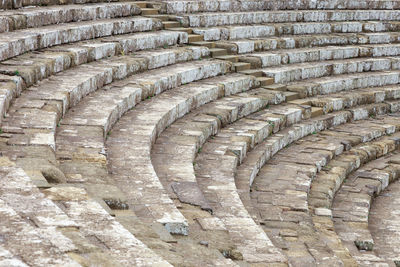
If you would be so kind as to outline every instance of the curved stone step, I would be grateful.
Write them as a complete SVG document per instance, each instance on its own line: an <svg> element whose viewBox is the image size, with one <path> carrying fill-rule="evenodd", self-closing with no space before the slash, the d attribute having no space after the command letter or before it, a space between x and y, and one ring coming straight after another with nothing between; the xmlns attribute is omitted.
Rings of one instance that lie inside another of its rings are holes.
<svg viewBox="0 0 400 267"><path fill-rule="evenodd" d="M0 36L0 61L31 51L53 46L63 44L113 35L124 34L135 32L141 32L162 29L161 21L155 19L136 16L130 18L112 19L108 19L85 22L74 22L66 24L51 26L46 26L42 27L3 33Z"/></svg>
<svg viewBox="0 0 400 267"><path fill-rule="evenodd" d="M323 46L330 46L334 45L338 46L349 45L362 45L385 44L391 45L392 44L398 43L398 38L400 34L397 32L378 32L376 33L346 33L324 34L319 34L299 35L295 36L291 35L283 35L278 37L258 38L233 40L219 41L215 42L217 47L225 48L232 53L236 54L251 53L257 51L267 51L281 49L306 48Z"/></svg>
<svg viewBox="0 0 400 267"><path fill-rule="evenodd" d="M277 23L313 22L329 22L352 21L394 21L399 20L400 13L395 10L290 10L268 11L236 12L232 11L220 13L213 12L197 14L186 14L179 18L183 25L187 27L210 27L243 24L241 25L252 24Z"/></svg>
<svg viewBox="0 0 400 267"><path fill-rule="evenodd" d="M398 31L399 23L388 21L383 22L375 21L362 22L354 21L348 22L337 22L333 23L325 22L291 23L283 24L278 23L274 24L259 24L240 26L232 26L203 28L193 28L194 33L203 35L205 41L232 40L238 39L255 38L269 37L273 36L292 35L323 34L350 33L366 33L370 32L375 33L383 32Z"/></svg>
<svg viewBox="0 0 400 267"><path fill-rule="evenodd" d="M392 206L398 204L398 195L397 193L399 189L398 174L398 152L393 155L384 159L386 167L382 170L380 165L379 169L375 167L372 171L368 167L368 172L378 176L385 177L389 176L389 182L393 182L384 191L382 190L381 194L376 197L370 207L369 218L369 229L372 235L374 242L374 247L373 249L379 257L398 265L400 260L397 250L398 238L398 227L395 222L398 222L398 216Z"/></svg>
<svg viewBox="0 0 400 267"><path fill-rule="evenodd" d="M175 0L161 0L161 12L171 14L206 12L218 12L241 11L279 10L318 9L355 9L353 10L362 9L381 9L385 10L398 9L400 5L397 0L385 1L380 0L378 1L364 0L355 2L350 0L342 1L319 1L317 2L310 0L298 2L273 0L275 1L247 1L225 0L212 1L208 0L197 1L189 0L185 1Z"/></svg>
<svg viewBox="0 0 400 267"><path fill-rule="evenodd" d="M127 2L123 3L105 3L97 4L75 5L70 5L46 7L40 7L7 11L2 11L0 14L0 33L7 32L29 28L33 28L56 24L101 19L107 19L135 15L139 15L141 12L140 8L132 2Z"/></svg>

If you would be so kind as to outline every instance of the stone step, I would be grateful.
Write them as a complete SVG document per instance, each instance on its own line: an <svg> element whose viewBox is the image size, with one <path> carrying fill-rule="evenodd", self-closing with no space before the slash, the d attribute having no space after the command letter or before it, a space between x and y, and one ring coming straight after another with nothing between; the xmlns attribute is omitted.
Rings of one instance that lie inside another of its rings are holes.
<svg viewBox="0 0 400 267"><path fill-rule="evenodd" d="M142 16L153 15L157 15L159 13L158 9L154 8L141 8L141 14Z"/></svg>
<svg viewBox="0 0 400 267"><path fill-rule="evenodd" d="M176 21L163 21L162 23L164 27L164 29L168 29L175 28L180 26L180 23Z"/></svg>
<svg viewBox="0 0 400 267"><path fill-rule="evenodd" d="M207 47L211 49L211 48L215 48L215 44L214 42L210 42L201 41L197 42L192 42L189 44L196 46L203 46Z"/></svg>
<svg viewBox="0 0 400 267"><path fill-rule="evenodd" d="M200 42L204 41L204 37L202 35L196 34L189 34L188 37L188 43L190 44L196 42Z"/></svg>
<svg viewBox="0 0 400 267"><path fill-rule="evenodd" d="M239 57L235 55L223 55L221 56L215 56L214 58L216 59L225 60L229 61L233 63L238 63L239 59Z"/></svg>
<svg viewBox="0 0 400 267"><path fill-rule="evenodd" d="M149 2L145 1L135 1L135 4L141 8L145 8L148 7Z"/></svg>
<svg viewBox="0 0 400 267"><path fill-rule="evenodd" d="M400 24L395 21L386 21L384 22L372 21L366 22L337 22L333 23L323 22L319 22L280 24L272 24L237 26L216 27L206 28L193 28L194 33L203 35L205 41L232 40L250 38L257 38L277 36L288 35L326 34L347 33L373 33L397 31Z"/></svg>
<svg viewBox="0 0 400 267"><path fill-rule="evenodd" d="M148 17L158 19L162 21L163 22L168 22L170 18L169 17L168 15L162 14L159 14L155 15L146 15L146 17Z"/></svg>
<svg viewBox="0 0 400 267"><path fill-rule="evenodd" d="M176 31L187 32L188 34L192 34L193 32L194 31L190 28L180 27L180 25L176 26L178 27L169 28L168 30L172 31ZM191 45L195 45L196 42L192 42Z"/></svg>
<svg viewBox="0 0 400 267"><path fill-rule="evenodd" d="M0 37L0 61L14 57L30 51L46 48L51 46L86 40L113 35L125 34L135 32L141 32L161 29L161 22L158 20L136 16L131 18L111 19L99 20L87 22L75 22L64 25L47 26L43 27L17 31L6 33L2 33Z"/></svg>
<svg viewBox="0 0 400 267"><path fill-rule="evenodd" d="M213 66L213 61L208 64L205 62L196 62L192 65L195 67L192 71L188 65L177 65L176 70L169 73L170 76L175 75L176 83L187 83L191 81L190 79L198 79L205 78L209 75L216 75L220 73L220 70L224 72L230 67L228 66L224 66L228 64L217 60ZM29 156L33 158L29 162L21 161L19 164L26 168L31 167L30 171L38 171L38 168L44 167L48 168L49 163L48 162L52 159L46 160L45 159L49 154L44 155L37 152L42 151L46 151L45 147L31 146L17 146L8 147L8 150L3 148L2 152L9 155L13 158L15 158L15 153L19 154L19 157L25 154L29 154L31 150L35 151ZM155 73L151 77L151 72L147 73L141 77L137 77L137 80L141 80L148 87L154 88L150 85L155 82L155 77L161 80L169 77L165 77L166 72L162 70ZM67 177L64 177L64 179L60 179L64 174L61 175L59 170L55 167L50 164L53 173L45 176L49 181L47 182L56 183L65 182L69 177L67 172ZM80 178L76 174L72 179L73 182L77 182ZM183 48L188 50L194 49L194 52L200 48L192 47L194 48ZM101 160L101 154L97 154L97 160ZM104 139L103 134L101 130L100 135L102 141ZM83 157L78 153L74 155L76 155L78 159ZM93 139L90 140L92 146L95 145ZM152 55L156 55L157 54L153 52L146 52ZM47 160L47 165L43 167L43 161L46 162ZM175 214L170 214L172 218L176 218ZM160 73L164 73L164 76L160 77ZM107 101L104 103L110 103L113 101ZM98 110L98 104L94 107ZM123 105L115 107L118 109ZM173 80L175 79L170 77L169 80ZM12 121L17 123L17 120L12 120ZM61 134L59 139L62 141ZM111 95L109 96L113 97L116 95ZM64 127L60 124L60 128ZM92 158L92 160L96 160L96 158ZM176 51L172 51L176 54L177 56ZM79 74L82 75L82 70ZM41 152L44 153L50 153L48 152ZM161 210L157 212L163 212ZM168 227L172 227L169 224ZM127 97L131 99L128 95ZM78 123L79 125L82 121ZM32 121L32 126L34 123ZM68 170L71 172L71 169ZM157 210L157 207L154 208ZM215 64L219 64L218 66ZM164 219L167 220L168 218ZM173 230L177 231L176 229Z"/></svg>
<svg viewBox="0 0 400 267"><path fill-rule="evenodd" d="M228 49L230 53L236 54L251 53L257 51L267 51L281 49L303 48L332 46L333 45L339 46L348 45L359 45L390 44L398 43L398 38L400 34L396 32L381 32L377 33L345 33L325 34L315 34L294 36L292 35L285 35L277 37L270 37L246 39L223 41L216 41L216 47Z"/></svg>
<svg viewBox="0 0 400 267"><path fill-rule="evenodd" d="M273 23L284 23L307 22L330 22L353 21L398 21L400 13L396 10L290 10L268 11L242 12L237 12L233 11L219 13L215 12L183 15L180 20L184 26L191 27L211 27L233 25L239 25Z"/></svg>
<svg viewBox="0 0 400 267"><path fill-rule="evenodd" d="M248 75L251 75L257 77L262 77L264 73L260 70L259 70L249 69L251 70L247 70L239 71L239 73L240 73Z"/></svg>
<svg viewBox="0 0 400 267"><path fill-rule="evenodd" d="M65 23L103 19L131 16L140 14L140 8L133 2L127 2L123 3L107 3L76 5L70 5L46 7L39 7L24 9L13 11L2 11L0 19L0 33L7 32L29 28L34 28Z"/></svg>
<svg viewBox="0 0 400 267"><path fill-rule="evenodd" d="M239 71L249 70L251 67L250 63L240 62L235 62L237 63L233 63L233 67L235 72L241 72Z"/></svg>
<svg viewBox="0 0 400 267"><path fill-rule="evenodd" d="M268 86L273 84L274 83L274 79L269 77L257 77L257 81L259 81L261 86Z"/></svg>
<svg viewBox="0 0 400 267"><path fill-rule="evenodd" d="M228 12L249 11L272 10L305 10L309 9L316 10L345 9L357 10L360 9L370 9L385 10L398 9L400 5L397 1L381 1L383 0L375 1L358 1L356 2L348 0L339 2L333 1L316 2L309 0L295 3L275 0L266 2L261 0L253 1L238 1L234 0L222 1L223 0L215 1L206 0L198 1L185 1L176 0L172 1L166 1L161 4L161 13L176 14L186 13L209 12Z"/></svg>
<svg viewBox="0 0 400 267"><path fill-rule="evenodd" d="M379 103L380 99L376 101L376 104L368 104L369 102L358 103L365 105L351 107L348 111L337 110L332 113L332 115L328 114L310 120L310 122L317 123L324 122L323 130L324 129L352 120L360 120L367 119L371 116L375 116L383 113L392 112L396 112L400 109L396 105L399 100L392 101L389 94L388 99L385 103ZM248 154L247 157L242 159L243 163L238 170L238 178L243 185L241 188L247 192L248 188L253 182L260 168L276 151L265 153L265 145L260 145ZM300 117L294 120L295 117L290 118L282 115L278 116L271 112L266 118L261 111L260 114L255 114L247 118L254 120L261 120L265 121L271 125L273 134L286 127L285 125L289 126L295 122L299 122ZM293 137L288 136L285 142L279 145L280 149L286 146L288 143L293 142ZM319 131L317 126L313 126L307 130L308 134ZM301 115L301 118L306 119L311 117L309 106L308 112ZM301 108L302 110L308 106L300 105L297 109ZM291 134L290 130L284 130L285 134ZM250 147L254 146L253 141L249 143ZM269 142L265 142L266 146L270 146ZM250 135L254 135L254 133L249 132ZM268 124L262 127L268 127ZM300 135L305 136L302 132ZM247 183L247 187L243 186ZM308 122L306 120L303 124ZM291 129L296 129L292 127Z"/></svg>
<svg viewBox="0 0 400 267"><path fill-rule="evenodd" d="M211 47L210 52L211 57L215 57L226 56L227 54L227 53L226 49L216 48L212 48Z"/></svg>

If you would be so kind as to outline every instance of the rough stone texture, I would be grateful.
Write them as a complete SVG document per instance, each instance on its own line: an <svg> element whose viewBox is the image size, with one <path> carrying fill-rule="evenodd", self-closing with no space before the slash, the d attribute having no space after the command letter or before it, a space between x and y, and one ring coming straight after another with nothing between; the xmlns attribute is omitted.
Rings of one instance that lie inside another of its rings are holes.
<svg viewBox="0 0 400 267"><path fill-rule="evenodd" d="M399 1L386 0L294 1L178 0L106 3L101 0L4 0L0 11L0 114L3 118L0 133L0 200L3 211L0 244L0 265L5 266L283 266L342 266L400 264L392 247L385 256L379 252L393 243L385 239L394 235L386 230L378 233L386 244L375 242L368 228L369 208L373 199L397 176L396 157L392 151L398 147L399 75ZM202 42L208 47L183 45L203 37L194 35L188 27L215 43ZM215 47L234 54L224 58L236 62L203 59L225 51L210 49ZM224 74L250 65L251 69L238 74ZM176 25L176 19L181 28L159 31L164 26ZM273 79L281 84L265 85ZM257 78L245 74L269 76Z"/></svg>

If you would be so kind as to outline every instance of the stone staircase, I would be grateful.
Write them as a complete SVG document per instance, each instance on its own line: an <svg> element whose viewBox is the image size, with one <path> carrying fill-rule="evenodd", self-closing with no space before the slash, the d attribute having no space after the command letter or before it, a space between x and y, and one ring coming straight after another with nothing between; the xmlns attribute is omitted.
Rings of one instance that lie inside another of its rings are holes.
<svg viewBox="0 0 400 267"><path fill-rule="evenodd" d="M400 87L400 1L390 0L338 1L184 0L134 1L71 1L5 0L0 5L0 199L1 224L0 241L0 266L364 266L399 266L396 214L384 207L398 199L389 190L397 190L399 137Z"/></svg>

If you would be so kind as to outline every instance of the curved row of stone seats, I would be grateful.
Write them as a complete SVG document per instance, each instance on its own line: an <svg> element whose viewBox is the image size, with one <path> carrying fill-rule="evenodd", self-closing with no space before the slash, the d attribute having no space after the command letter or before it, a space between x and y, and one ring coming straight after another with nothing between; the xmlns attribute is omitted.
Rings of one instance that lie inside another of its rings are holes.
<svg viewBox="0 0 400 267"><path fill-rule="evenodd" d="M227 49L230 53L237 54L251 53L257 51L267 51L281 49L285 49L304 48L332 46L357 45L388 44L394 44L399 42L399 32L378 32L376 33L347 33L325 34L321 34L299 35L295 36L291 35L284 35L280 37L257 38L221 41L215 42L216 47Z"/></svg>
<svg viewBox="0 0 400 267"><path fill-rule="evenodd" d="M153 73L149 72L139 76L135 76L133 80L137 82L135 90L131 90L132 94L127 96L116 103L115 111L120 117L122 112L128 108L125 102L129 105L136 104L128 102L132 100L136 101L140 99L132 96L143 90L143 97L151 96L161 91L180 84L189 82L193 79L199 79L204 78L208 75L215 75L219 73L219 66L224 73L229 67L223 62L217 61L208 63L204 62L196 62L191 65L177 65L172 68L168 68L171 72L167 72L164 70L157 70ZM3 148L2 153L10 155L13 159L17 159L17 163L24 166L31 174L41 186L49 186L44 179L45 177L50 183L59 182L64 175L56 168L47 162L53 161L52 156L48 159L49 151L45 149L47 145L53 145L45 142L41 148L34 146L12 146ZM158 67L162 64L169 65L184 60L188 60L200 58L208 55L208 49L200 47L195 47L191 48L180 48L168 50L145 52L141 52L141 56L137 58L133 58L129 61L127 56L121 58L113 65L120 66L115 70L122 70L127 69L130 71L140 70L141 65L150 64L144 69ZM25 92L16 102L12 107L16 112L20 111L24 104L29 105L33 102L39 102L46 103L46 101L35 100L29 97L29 93ZM72 69L77 75L71 76L72 72L65 75L70 80L64 84L70 85L71 81L81 83L77 77L82 76L82 72L88 73L89 64L81 66L83 70ZM103 85L99 82L91 82L86 86L77 86L75 92L82 97L87 93L86 89L95 90ZM50 90L47 95L58 98L52 94L54 87L45 87L47 82L42 82L39 88L42 94L45 90ZM8 120L18 126L26 127L18 121L12 111ZM100 71L110 72L110 70L104 68L105 65L111 66L107 60L104 62L97 62ZM111 69L110 74L116 75L121 78L130 73L119 72ZM110 124L119 118L111 116L101 121L106 122L108 118L111 120L106 123ZM54 120L53 125L57 124L57 120L63 114L59 112L58 116L54 116L49 120ZM92 80L103 79L97 74L92 72L89 76L93 76ZM32 127L41 127L36 123L42 119L38 117L36 122L30 122ZM40 105L30 107L34 108L46 108L46 104ZM102 130L100 134L102 141L105 135ZM95 107L98 111L98 102L92 101L97 106ZM4 132L7 132L7 126L3 125ZM95 118L88 123L96 123ZM53 79L59 82L58 75ZM116 95L112 94L108 96L112 98ZM107 111L113 113L109 108ZM127 80L129 89L131 88ZM79 97L74 100L79 101ZM11 138L11 135L5 134ZM107 128L106 124L103 128ZM11 132L15 131L15 127ZM222 260L218 261L226 262Z"/></svg>
<svg viewBox="0 0 400 267"><path fill-rule="evenodd" d="M164 64L166 60L172 63L177 62L184 61L193 54L194 59L200 58L208 55L205 48L192 48L163 51L154 51L154 53L142 52L135 51L145 50L176 45L187 40L187 34L182 32L162 31L155 33L141 33L124 35L117 37L110 37L103 39L59 46L42 50L38 53L34 52L26 54L4 61L0 63L0 71L2 80L1 85L1 121L5 115L12 99L20 95L22 91L31 86L39 81L66 70L81 65L106 58L110 58L117 55L127 55L132 52L136 52L134 56L130 56L127 58L135 58L141 61L141 65L145 66L145 69L151 69Z"/></svg>
<svg viewBox="0 0 400 267"><path fill-rule="evenodd" d="M101 149L97 149L99 144L101 145L106 135L104 132L108 128L128 109L134 105L136 101L141 101L140 92L142 91L142 98L150 97L162 91L181 84L190 82L193 79L198 79L205 78L209 75L213 76L220 72L224 73L229 68L229 64L220 61L200 62L179 65L134 76L127 80L116 83L106 91L99 91L88 98L84 98L82 104L71 110L62 122L59 128L57 139L58 156L63 160L67 161L72 156L76 160L82 159L84 162L84 171L80 176L76 173L72 174L79 166L64 161L65 165L61 164L60 168L64 170L67 177L66 181L80 183L84 182L79 178L87 179L91 182L95 182L90 176L90 171L94 169L90 167L90 161L97 161L101 163L105 161L103 156L97 152L103 153ZM103 103L109 103L110 107L99 112L99 100ZM219 92L220 89L218 85L211 87L206 84L205 89ZM99 195L101 192L96 192L95 187L88 184L88 190ZM113 204L106 192L102 192L104 198L109 203ZM192 50L195 52L201 50L198 48L183 48L180 50ZM85 132L83 126L86 119L89 131ZM202 103L204 95L200 95L197 100L200 105ZM48 180L46 172L42 169L42 177L36 177L43 181L43 173ZM93 178L98 182L100 173L98 171ZM69 153L75 145L77 149L76 153ZM39 164L36 160L32 169L37 169ZM39 158L44 156L39 154L34 156ZM75 136L78 130L79 141ZM115 99L118 94L121 99ZM153 52L143 52L146 53L158 54ZM175 216L171 219L179 218L179 216ZM186 86L181 89L185 92ZM200 57L205 54L198 53ZM8 149L14 150L15 146ZM190 89L196 86L189 86ZM79 148L83 144L84 148ZM8 151L8 153L13 153L13 151ZM20 163L24 159L19 159ZM164 219L169 220L168 216ZM86 154L83 152L86 148ZM95 149L91 149L94 145Z"/></svg>
<svg viewBox="0 0 400 267"><path fill-rule="evenodd" d="M352 21L398 21L400 18L400 12L397 10L298 10L294 11L284 10L278 11L264 11L242 12L231 12L215 13L215 12L195 14L185 14L177 18L183 27L214 27L218 26L235 25L262 24L269 23L284 23L307 22L329 22Z"/></svg>
<svg viewBox="0 0 400 267"><path fill-rule="evenodd" d="M371 87L377 87L387 85L393 85L399 83L399 71L386 71L380 72L371 72L348 74L304 80L293 83L288 83L283 89L291 92L296 93L300 96L310 96L331 94L357 89Z"/></svg>
<svg viewBox="0 0 400 267"><path fill-rule="evenodd" d="M335 155L330 149L330 144L336 144L344 146L340 143L353 141L353 145L362 142L367 142L380 136L393 133L396 125L390 125L394 121L384 119L373 122L360 121L356 123L346 123L341 126L313 135L279 152L269 160L267 165L261 168L252 186L251 195L251 207L256 210L260 218L260 223L276 245L284 249L291 263L299 266L321 264L343 264L353 266L354 261L346 250L337 245L329 246L313 222L308 205L308 194L313 178ZM283 143L289 143L299 138L294 138Z"/></svg>
<svg viewBox="0 0 400 267"><path fill-rule="evenodd" d="M387 188L378 195L374 197L369 214L369 224L368 226L374 240L374 245L373 249L376 254L387 261L392 262L396 265L398 265L400 260L398 250L398 215L394 206L398 204L398 194L399 186L398 175L399 177L398 169L399 165L398 156L398 151L396 151L391 155L382 160L385 165L377 166L372 162L373 166L366 165L367 171L373 174L382 175L382 177L389 175L389 181L391 182Z"/></svg>
<svg viewBox="0 0 400 267"><path fill-rule="evenodd" d="M358 156L362 164L367 164L359 168L360 163L352 161L348 161L348 157L339 157L328 166L337 171L326 171L323 176L329 176L338 175L338 170L344 170L344 181L340 175L340 181L344 182L333 199L330 200L332 205L330 213L333 218L333 223L335 230L342 242L349 250L352 255L360 265L376 264L379 262L382 264L387 263L387 267L393 265L393 260L398 260L398 255L393 253L390 258L383 258L374 250L374 241L369 229L368 221L371 205L375 197L379 196L384 189L392 182L398 179L400 166L390 161L398 159L395 154L387 154L398 147L398 141L392 140L381 140L367 146L355 147L348 152L349 154L354 150L362 152L352 152ZM325 192L321 192L323 188L320 183L319 192L324 193L334 193L338 185L331 189L332 184L325 182ZM347 165L339 165L337 162L343 163L346 159ZM394 139L400 135L393 135ZM390 252L386 254L390 256Z"/></svg>
<svg viewBox="0 0 400 267"><path fill-rule="evenodd" d="M203 35L205 41L233 40L251 38L258 38L278 36L291 35L325 34L348 33L369 33L392 32L397 32L400 25L397 21L384 21L386 22L376 21L359 22L357 21L344 22L318 22L300 23L302 22L290 23L258 24L238 26L213 27L207 28L193 28L194 33Z"/></svg>
<svg viewBox="0 0 400 267"><path fill-rule="evenodd" d="M0 61L23 54L24 53L57 45L103 37L138 32L157 30L161 29L162 25L160 20L156 19L135 16L126 18L106 19L83 22L73 22L61 25L54 25L3 33L0 36Z"/></svg>
<svg viewBox="0 0 400 267"><path fill-rule="evenodd" d="M0 11L0 33L7 32L29 28L33 28L64 23L84 21L89 21L101 19L107 19L137 15L141 14L141 9L133 2L128 2L124 3L106 3L82 5L72 5L32 8L9 11Z"/></svg>
<svg viewBox="0 0 400 267"><path fill-rule="evenodd" d="M222 110L218 100L215 103L209 104L192 114L186 116L182 119L178 121L163 133L157 141L152 154L152 159L157 173L161 179L164 175L164 186L168 188L175 197L178 197L181 202L193 204L204 207L204 199L198 197L188 197L184 189L194 192L198 191L193 168L193 160L196 153L202 150L202 145L210 135L214 135L220 128L227 123L237 119L236 116L224 118L226 112ZM307 118L311 115L310 108L300 107L296 105L282 107L277 106L270 109L266 110L268 116L256 115L247 117L251 120L243 119L243 123L237 123L242 129L237 132L237 136L232 137L228 140L220 141L211 140L213 148L220 142L222 146L217 149L219 154L226 152L236 154L240 163L246 152L246 150L260 142L271 132L273 127L276 130L284 124L290 125L303 116ZM261 98L276 104L276 96L272 95L279 92L270 91L265 90L258 90L253 94L249 92L241 95L249 97ZM218 207L226 201L227 205L232 206L232 203L238 202L227 197L226 199L221 198L211 201L211 203L218 203ZM233 126L229 126L226 133L224 130L220 135L225 137L231 134L235 133ZM217 122L208 115L216 116L221 119ZM255 123L260 117L263 120L259 124ZM218 169L218 167L208 168L206 171ZM361 115L356 115L354 119L361 119ZM386 97L393 100L393 95L391 94ZM244 241L249 242L249 240L243 238L238 241ZM207 174L206 177L211 177L216 175ZM356 104L364 104L369 102L360 102ZM275 260L269 255L269 260ZM252 257L257 257L255 252ZM244 148L238 148L243 145L244 143ZM223 160L214 162L220 163ZM180 150L180 154L175 152ZM218 195L222 195L220 190ZM361 94L366 93L362 90ZM182 138L176 138L177 135ZM259 254L257 259L260 260Z"/></svg>
<svg viewBox="0 0 400 267"><path fill-rule="evenodd" d="M251 1L223 0L214 1L206 0L199 1L187 0L158 0L161 4L160 10L162 13L175 14L205 12L221 12L244 11L276 10L284 10L333 9L381 9L385 10L398 9L400 5L399 1L395 0L364 0L360 1L342 0L315 1L311 0L301 1L281 1L277 0L271 1L261 1L263 0Z"/></svg>
<svg viewBox="0 0 400 267"><path fill-rule="evenodd" d="M338 60L351 59L361 57L377 57L400 56L400 44L374 44L372 45L362 45L360 46L354 45L315 47L311 48L286 49L282 50L253 53L240 55L239 61L250 63L253 68L261 68L274 67L282 65L320 61Z"/></svg>
<svg viewBox="0 0 400 267"><path fill-rule="evenodd" d="M89 199L84 189L65 186L46 189L41 193L24 171L5 158L1 158L1 178L0 187L2 208L4 213L9 212L2 219L2 245L26 264L37 266L54 266L58 265L73 266L99 264L131 266L170 266L127 231L117 222L97 203ZM93 238L98 239L97 243L93 242Z"/></svg>

